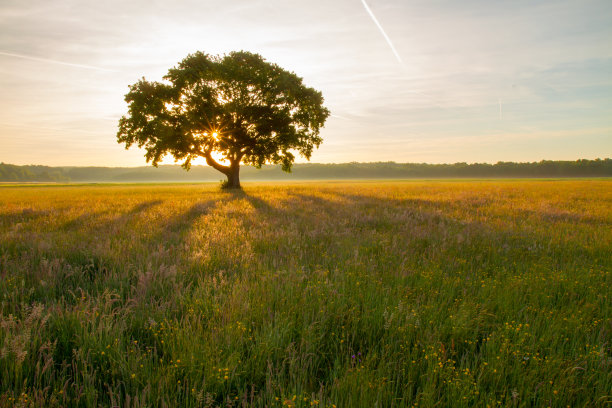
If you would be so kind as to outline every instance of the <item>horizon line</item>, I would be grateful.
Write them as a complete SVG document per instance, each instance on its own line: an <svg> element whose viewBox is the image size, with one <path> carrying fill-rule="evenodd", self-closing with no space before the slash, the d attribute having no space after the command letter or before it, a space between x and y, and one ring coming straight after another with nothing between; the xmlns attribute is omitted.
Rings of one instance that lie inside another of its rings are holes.
<svg viewBox="0 0 612 408"><path fill-rule="evenodd" d="M501 160L494 162L467 162L463 161L436 163L424 162L400 162L391 160L385 161L380 161L360 162L356 161L346 162L305 162L293 163L292 166L307 165L346 165L369 164L398 164L402 165L407 164L432 165L455 165L459 164L474 165L479 165L516 164L528 164L548 162L567 162L590 161L603 161L612 160L612 157L598 157L591 159L586 158L570 159L542 159L535 161L505 161ZM150 164L130 166L113 166L91 165L55 165L33 164L16 164L0 161L0 165L5 165L21 167L38 167L61 168L96 168L119 169L153 168L166 167L182 167L182 165L177 163L173 164L161 164L154 166ZM193 164L190 168L202 167L203 168L212 167L206 164ZM278 166L282 166L279 164L265 164L261 167ZM255 168L255 166L245 164L240 167L251 167Z"/></svg>

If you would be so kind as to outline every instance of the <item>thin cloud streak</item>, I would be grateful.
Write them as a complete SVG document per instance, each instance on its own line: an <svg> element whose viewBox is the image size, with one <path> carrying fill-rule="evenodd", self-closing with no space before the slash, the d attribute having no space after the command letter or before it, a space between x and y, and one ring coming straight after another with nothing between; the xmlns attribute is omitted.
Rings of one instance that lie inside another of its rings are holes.
<svg viewBox="0 0 612 408"><path fill-rule="evenodd" d="M34 126L26 124L0 123L0 128L4 127L24 129L40 131L45 131L56 132L65 134L68 132L73 132L75 131L81 134L98 135L105 135L109 133L105 130L95 131L78 129L68 128L60 128L40 126Z"/></svg>
<svg viewBox="0 0 612 408"><path fill-rule="evenodd" d="M343 120L351 120L347 118L339 115L333 114L332 114L329 116Z"/></svg>
<svg viewBox="0 0 612 408"><path fill-rule="evenodd" d="M403 65L403 62L399 54L395 48L392 42L375 16L367 4L365 0L361 0L364 7L380 31L387 42L398 61L399 63Z"/></svg>
<svg viewBox="0 0 612 408"><path fill-rule="evenodd" d="M112 72L117 72L114 70L109 69L88 65L71 63L67 62L38 57L19 54L11 53L0 51L0 55L30 60L40 62L50 63L55 64L69 66L79 68L101 71Z"/></svg>

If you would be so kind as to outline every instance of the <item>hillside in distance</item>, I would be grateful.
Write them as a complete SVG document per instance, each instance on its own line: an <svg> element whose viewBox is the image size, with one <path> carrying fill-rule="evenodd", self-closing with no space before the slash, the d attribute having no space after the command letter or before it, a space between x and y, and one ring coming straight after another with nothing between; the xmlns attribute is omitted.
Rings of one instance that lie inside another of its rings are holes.
<svg viewBox="0 0 612 408"><path fill-rule="evenodd" d="M612 177L612 158L591 160L584 159L573 161L548 161L518 163L512 162L499 162L495 164L481 163L468 164L464 163L442 164L381 162L363 163L356 162L335 164L302 163L294 165L291 173L284 173L278 165L268 165L258 169L245 165L241 169L241 178L245 181L269 181L373 179L449 178L548 178L571 177ZM52 167L36 165L20 166L0 163L0 182L193 182L218 181L224 178L222 174L208 166L194 166L187 172L178 165L170 165L131 167Z"/></svg>

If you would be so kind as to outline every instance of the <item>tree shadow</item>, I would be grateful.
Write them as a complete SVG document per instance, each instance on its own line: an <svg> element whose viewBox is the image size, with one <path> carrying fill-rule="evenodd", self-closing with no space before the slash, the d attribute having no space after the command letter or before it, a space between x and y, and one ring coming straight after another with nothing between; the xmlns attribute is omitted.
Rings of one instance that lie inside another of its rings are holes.
<svg viewBox="0 0 612 408"><path fill-rule="evenodd" d="M583 224L591 226L607 226L608 228L612 228L612 222L608 219L601 217L596 217L591 215L575 213L563 210L544 210L540 211L528 209L514 209L513 214L515 217L524 219L527 218L533 218L537 219L541 222L554 224L555 223L567 223L576 225Z"/></svg>
<svg viewBox="0 0 612 408"><path fill-rule="evenodd" d="M98 248L95 238L75 247L74 251L86 253L70 260L86 266L95 255L107 268L120 268L128 258L139 269L146 268L148 262L179 265L201 276L207 268L225 269L231 262L208 263L192 255L197 249L189 237L190 232L201 218L233 201L246 200L252 208L245 213L240 210L224 216L229 223L239 223L243 236L237 236L253 253L253 264L236 261L237 271L264 268L291 270L303 266L311 268L321 265L330 269L365 261L373 271L377 265L401 273L428 265L440 266L449 258L448 271L470 268L475 274L477 270L489 271L491 265L504 260L549 258L562 260L572 256L586 257L595 254L601 263L607 258L595 248L576 248L572 241L552 247L548 244L550 238L544 230L526 234L514 226L490 223L471 214L477 207L467 209L463 215L454 210L463 204L445 200L409 197L375 196L376 192L353 192L335 188L316 189L283 190L283 194L266 195L266 191L231 190L211 198L197 200L167 218L157 218L143 230L131 231L131 222L141 213L161 204L162 200L152 200L140 203L107 222L100 221L108 212L83 214L63 225L63 229L83 228L86 235L119 234L120 249ZM219 242L217 261L224 255L224 243ZM47 213L27 213L23 216L38 217ZM570 218L577 223L583 220ZM460 265L459 259L468 263ZM213 243L209 250L216 250ZM519 213L511 217L525 216Z"/></svg>
<svg viewBox="0 0 612 408"><path fill-rule="evenodd" d="M280 231L293 228L298 237L293 249L279 241L274 248L288 259L293 258L291 265L300 262L313 263L306 255L315 256L321 244L330 257L325 264L342 263L352 250L355 254L362 253L394 263L394 258L406 257L396 264L421 268L425 265L440 266L446 261L449 270L469 270L476 275L479 270L492 274L491 265L505 263L510 266L518 259L546 264L553 271L571 259L593 259L595 263L603 265L609 257L605 255L601 245L584 245L571 239L571 228L581 224L603 228L608 225L607 221L572 213L539 212L535 210L512 210L501 214L487 213L490 201L486 199L468 197L458 200L382 196L378 197L372 194L357 194L336 189L324 189L314 193L306 191L287 191L282 204L273 203L255 194L244 194L257 212L261 224L270 224L270 229ZM270 245L255 236L260 242L260 258L265 258ZM565 239L556 232L557 226L564 229ZM535 218L526 224L523 220L527 216ZM283 265L275 260L274 266ZM269 239L276 239L274 235L268 235Z"/></svg>
<svg viewBox="0 0 612 408"><path fill-rule="evenodd" d="M274 214L278 215L281 214L281 210L271 205L266 201L256 196L243 192L238 198L243 198L247 200L256 211L263 214Z"/></svg>
<svg viewBox="0 0 612 408"><path fill-rule="evenodd" d="M584 245L580 243L573 242L570 236L577 225L582 224L589 227L605 227L610 222L596 217L567 212L555 212L524 209L512 209L502 214L479 214L479 209L489 203L485 200L472 200L468 198L468 202L443 200L439 201L415 198L380 198L369 195L364 196L339 192L333 193L346 199L354 208L369 208L382 214L386 209L393 208L388 215L391 222L385 226L403 236L415 235L425 242L433 258L441 260L449 257L449 251L457 258L463 258L475 268L487 269L490 264L496 260L504 260L510 265L518 259L549 263L551 270L569 259L590 259L603 264L607 257L601 247ZM393 214L400 214L411 222L403 226L393 221ZM560 228L564 228L569 238L552 241L553 237L558 236ZM534 218L530 225L524 221L527 217ZM562 222L571 224L563 226Z"/></svg>
<svg viewBox="0 0 612 408"><path fill-rule="evenodd" d="M115 220L110 222L124 223L138 215L138 214L147 210L155 206L162 204L164 202L161 200L151 200L136 205L126 213L119 216L115 218Z"/></svg>
<svg viewBox="0 0 612 408"><path fill-rule="evenodd" d="M124 225L136 217L141 213L147 210L163 203L163 200L150 200L136 205L127 212L119 215L100 225L94 225L89 228L94 229L99 229L108 228L114 226ZM81 228L90 224L95 224L102 219L103 216L111 213L111 210L101 210L103 211L89 212L81 214L75 218L66 222L59 226L59 229L64 230L72 230Z"/></svg>
<svg viewBox="0 0 612 408"><path fill-rule="evenodd" d="M199 218L208 214L217 202L216 200L208 200L206 201L199 201L195 203L186 211L176 215L169 219L165 220L158 230L157 234L153 234L150 240L152 242L161 241L168 241L168 237L178 237L185 233Z"/></svg>
<svg viewBox="0 0 612 408"><path fill-rule="evenodd" d="M234 201L243 197L243 193L235 191L231 191L219 198L215 198L206 200L200 200L194 203L186 210L176 214L169 218L162 220L153 231L140 239L138 244L142 248L147 249L153 253L163 248L163 250L172 252L172 257L178 262L184 262L188 258L187 249L185 246L187 236L199 219L211 213L217 206Z"/></svg>
<svg viewBox="0 0 612 408"><path fill-rule="evenodd" d="M30 208L25 208L18 211L12 211L4 213L0 213L0 227L10 226L13 225L27 223L49 215L52 212L48 210L37 210Z"/></svg>

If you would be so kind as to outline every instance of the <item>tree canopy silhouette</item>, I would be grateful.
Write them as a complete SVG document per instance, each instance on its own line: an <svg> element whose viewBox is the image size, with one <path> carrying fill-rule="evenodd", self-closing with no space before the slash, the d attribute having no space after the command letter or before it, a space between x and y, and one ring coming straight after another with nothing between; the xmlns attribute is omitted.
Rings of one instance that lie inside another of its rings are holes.
<svg viewBox="0 0 612 408"><path fill-rule="evenodd" d="M213 56L200 52L189 55L174 68L170 69L163 82L151 82L143 78L131 86L125 97L129 113L120 119L117 140L128 148L135 144L146 149L146 160L156 166L165 155L170 154L188 170L194 158L203 157L206 163L227 176L227 187L240 188L239 171L240 163L253 165L259 168L266 163L281 164L284 171L290 171L296 152L309 160L314 148L323 141L319 134L330 111L323 106L323 97L320 91L305 86L297 75L267 61L257 54L241 51L221 56Z"/></svg>

